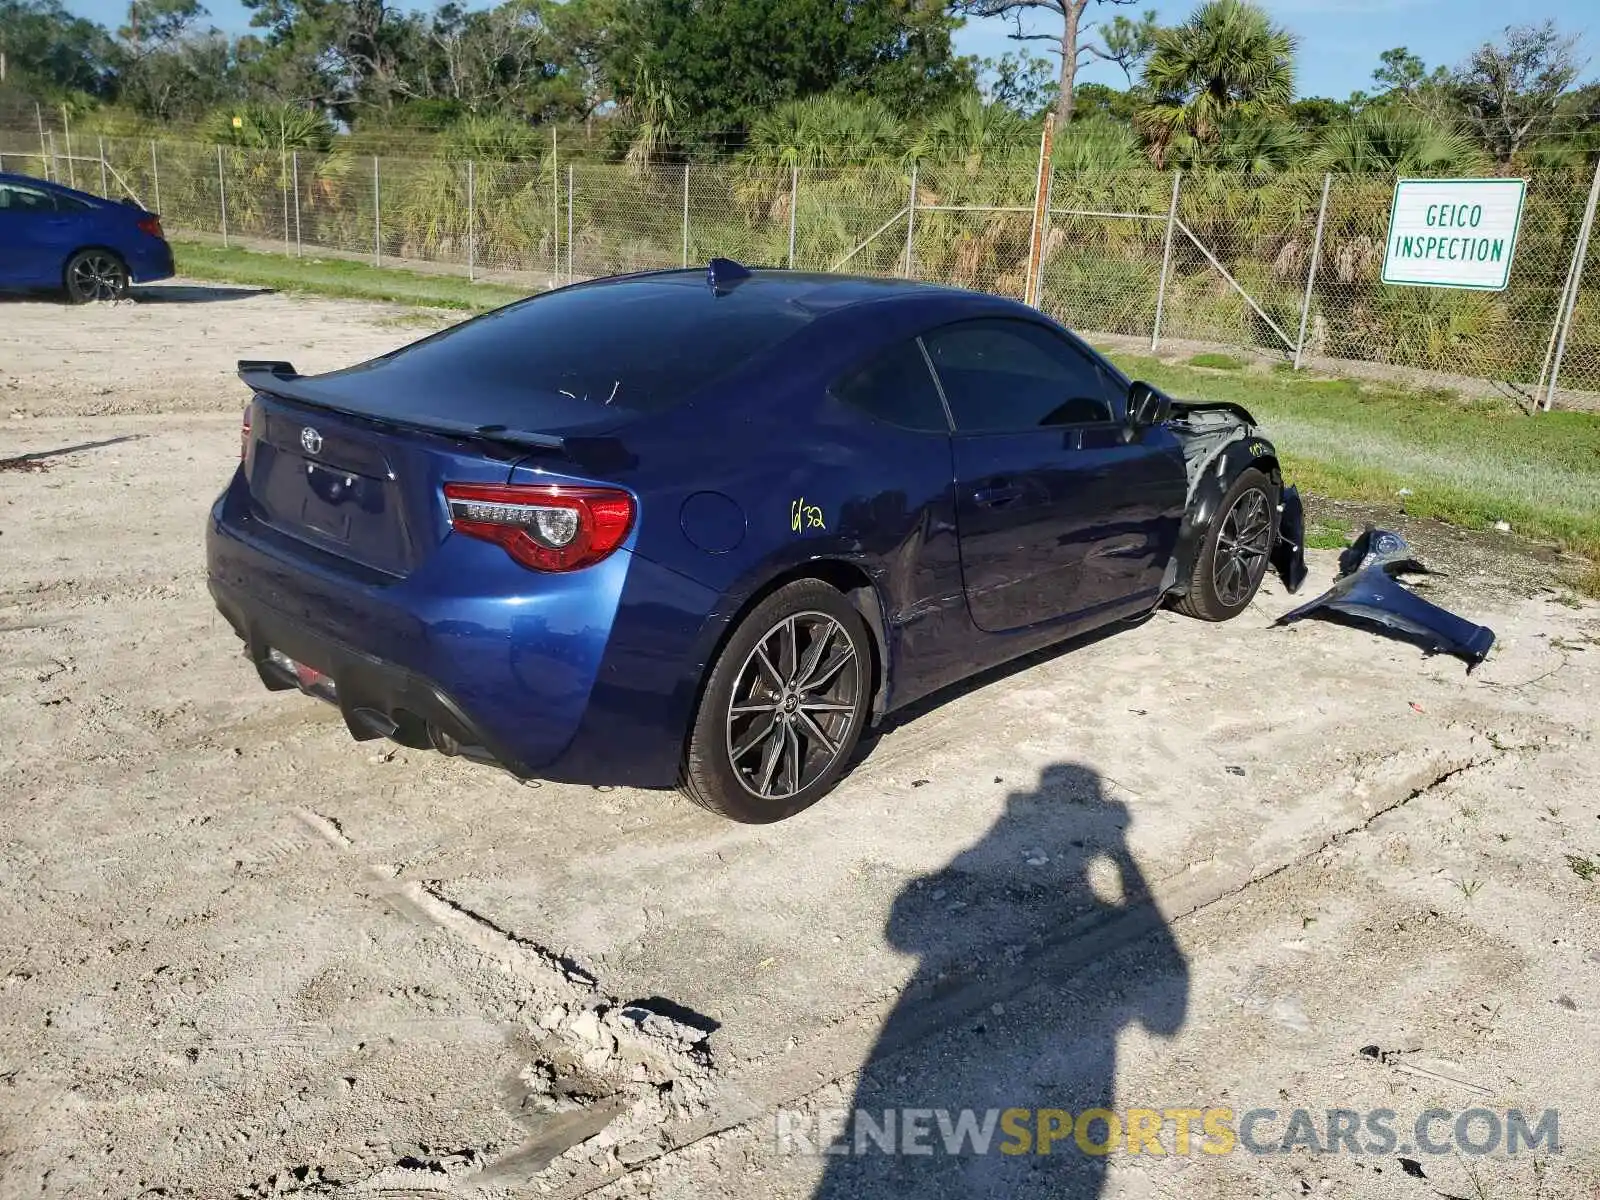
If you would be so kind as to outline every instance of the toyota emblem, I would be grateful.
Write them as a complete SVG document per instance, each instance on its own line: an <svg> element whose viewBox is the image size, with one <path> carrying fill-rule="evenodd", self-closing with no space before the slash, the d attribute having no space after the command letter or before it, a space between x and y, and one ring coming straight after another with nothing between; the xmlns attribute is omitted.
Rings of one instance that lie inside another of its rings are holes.
<svg viewBox="0 0 1600 1200"><path fill-rule="evenodd" d="M306 452L314 455L319 453L323 444L323 436L313 427L307 426L302 429L300 436L300 443Z"/></svg>

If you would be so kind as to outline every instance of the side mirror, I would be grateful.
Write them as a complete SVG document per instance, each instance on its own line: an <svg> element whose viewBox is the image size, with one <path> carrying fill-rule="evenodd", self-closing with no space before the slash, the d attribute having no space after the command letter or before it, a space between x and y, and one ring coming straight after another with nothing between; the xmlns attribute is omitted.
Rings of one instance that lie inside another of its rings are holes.
<svg viewBox="0 0 1600 1200"><path fill-rule="evenodd" d="M1137 381L1130 385L1127 401L1128 426L1131 433L1136 433L1146 428L1164 423L1171 417L1172 399L1167 395L1147 382Z"/></svg>

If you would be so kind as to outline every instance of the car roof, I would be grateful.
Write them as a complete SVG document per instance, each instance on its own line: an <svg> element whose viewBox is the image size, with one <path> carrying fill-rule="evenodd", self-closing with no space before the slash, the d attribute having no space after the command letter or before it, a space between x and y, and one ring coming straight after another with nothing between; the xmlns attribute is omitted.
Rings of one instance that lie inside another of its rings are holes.
<svg viewBox="0 0 1600 1200"><path fill-rule="evenodd" d="M29 185L51 190L71 190L55 184L51 181L37 177L13 172L0 172L0 182Z"/></svg>
<svg viewBox="0 0 1600 1200"><path fill-rule="evenodd" d="M858 305L933 299L994 299L965 289L907 279L796 271L777 268L747 268L727 260L715 260L708 272L706 267L654 271L602 278L576 285L585 288L658 290L664 286L681 287L700 296L713 296L716 306L730 309L790 307L816 318ZM715 284L707 275L715 273Z"/></svg>
<svg viewBox="0 0 1600 1200"><path fill-rule="evenodd" d="M0 182L31 187L44 191L65 195L98 205L117 203L103 197L38 177L11 172L0 172Z"/></svg>

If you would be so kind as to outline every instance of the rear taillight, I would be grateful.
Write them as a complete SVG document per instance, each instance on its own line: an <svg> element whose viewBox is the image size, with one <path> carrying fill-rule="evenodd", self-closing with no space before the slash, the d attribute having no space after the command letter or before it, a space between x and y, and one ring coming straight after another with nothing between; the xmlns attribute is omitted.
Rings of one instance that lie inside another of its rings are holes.
<svg viewBox="0 0 1600 1200"><path fill-rule="evenodd" d="M136 223L139 230L157 239L164 239L164 233L159 219L156 215L150 214L139 219Z"/></svg>
<svg viewBox="0 0 1600 1200"><path fill-rule="evenodd" d="M516 561L535 570L558 572L575 570L603 560L624 541L635 519L635 504L631 494L620 489L557 485L490 485L450 483L444 487L452 529L463 535L500 545Z"/></svg>
<svg viewBox="0 0 1600 1200"><path fill-rule="evenodd" d="M251 413L253 402L246 404L243 411L242 418L240 441L240 457L241 463L246 458L250 442L251 432Z"/></svg>

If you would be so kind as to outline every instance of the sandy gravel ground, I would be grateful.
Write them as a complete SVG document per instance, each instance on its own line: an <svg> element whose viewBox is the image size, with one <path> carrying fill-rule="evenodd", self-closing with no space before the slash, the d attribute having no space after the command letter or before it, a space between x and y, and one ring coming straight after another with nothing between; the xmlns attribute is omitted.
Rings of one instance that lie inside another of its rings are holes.
<svg viewBox="0 0 1600 1200"><path fill-rule="evenodd" d="M1495 655L1477 671L1347 627L1270 625L1292 602L1273 584L1240 620L1210 627L1169 613L996 674L896 721L834 796L794 821L761 829L724 824L671 794L517 783L500 773L434 755L351 742L331 708L260 687L205 593L201 541L205 512L237 456L238 356L286 357L309 370L350 362L416 336L430 319L371 306L177 287L114 309L0 302L0 460L40 454L0 477L0 1196L221 1197L285 1194L732 1197L888 1196L1582 1198L1600 1197L1600 877L1600 748L1600 612L1456 545L1438 595L1500 633ZM1258 1138L1276 1143L1292 1109L1394 1109L1403 1144L1426 1109L1559 1110L1560 1151L1476 1157L1459 1152L1152 1154L821 1156L775 1134L851 1104L873 1109L1220 1107L1282 1111ZM1419 551L1448 550L1437 526L1416 532ZM1332 577L1333 554L1320 552L1310 588Z"/></svg>

